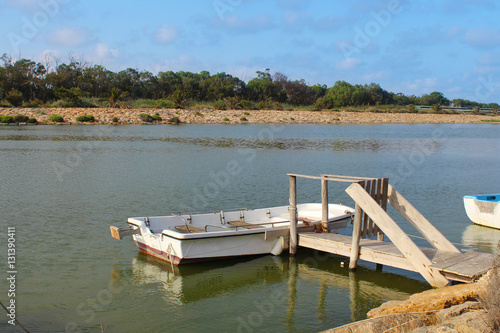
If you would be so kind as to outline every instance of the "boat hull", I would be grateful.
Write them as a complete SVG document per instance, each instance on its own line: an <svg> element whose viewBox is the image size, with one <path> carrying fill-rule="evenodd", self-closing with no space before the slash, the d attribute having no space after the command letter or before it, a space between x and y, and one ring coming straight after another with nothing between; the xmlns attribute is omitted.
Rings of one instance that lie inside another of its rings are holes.
<svg viewBox="0 0 500 333"><path fill-rule="evenodd" d="M500 229L500 211L499 206L500 198L500 194L494 194L490 195L464 196L464 204L467 215L472 222L476 224L493 228Z"/></svg>

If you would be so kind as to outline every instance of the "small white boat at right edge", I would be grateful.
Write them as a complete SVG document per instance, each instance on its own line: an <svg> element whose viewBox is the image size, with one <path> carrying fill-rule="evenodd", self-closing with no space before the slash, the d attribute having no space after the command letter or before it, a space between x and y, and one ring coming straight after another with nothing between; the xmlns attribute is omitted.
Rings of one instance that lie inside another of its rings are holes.
<svg viewBox="0 0 500 333"><path fill-rule="evenodd" d="M490 194L488 195L470 195L464 196L464 204L467 215L475 224L481 225L493 228L500 229L500 211L499 207L500 199L500 194Z"/></svg>

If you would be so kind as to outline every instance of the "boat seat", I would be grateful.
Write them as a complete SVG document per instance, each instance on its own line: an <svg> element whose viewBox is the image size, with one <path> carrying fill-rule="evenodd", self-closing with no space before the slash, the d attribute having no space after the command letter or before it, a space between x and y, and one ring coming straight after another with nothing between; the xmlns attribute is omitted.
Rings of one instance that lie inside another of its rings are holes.
<svg viewBox="0 0 500 333"><path fill-rule="evenodd" d="M253 224L242 221L230 221L232 222L227 222L227 224L238 227L243 227L247 229L262 228L262 226L257 225L253 225Z"/></svg>
<svg viewBox="0 0 500 333"><path fill-rule="evenodd" d="M198 233L205 232L205 230L203 229L192 226L181 225L179 226L175 226L175 229L184 233Z"/></svg>

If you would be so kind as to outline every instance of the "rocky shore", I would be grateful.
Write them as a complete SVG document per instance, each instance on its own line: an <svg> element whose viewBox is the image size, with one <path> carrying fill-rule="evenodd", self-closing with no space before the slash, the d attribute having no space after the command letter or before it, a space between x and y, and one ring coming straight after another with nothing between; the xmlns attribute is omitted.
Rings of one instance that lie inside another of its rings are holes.
<svg viewBox="0 0 500 333"><path fill-rule="evenodd" d="M393 113L384 113L341 111L294 111L272 110L217 110L169 109L126 109L104 108L0 108L0 115L23 115L36 118L39 123L51 123L48 118L52 115L59 115L63 117L66 124L77 124L76 117L83 115L94 115L97 124L145 124L140 115L145 113L151 115L157 114L163 119L154 123L164 124L176 122L187 124L306 124L363 124L386 123L480 123L486 121L500 121L500 117L495 115L449 114Z"/></svg>
<svg viewBox="0 0 500 333"><path fill-rule="evenodd" d="M420 333L455 332L466 333L477 333L490 332L487 313L478 299L487 286L489 273L477 282L472 284L462 284L425 291L411 296L406 301L389 301L376 308L369 311L367 315L368 319L356 322L326 331L328 333L376 333L380 332L403 333Z"/></svg>

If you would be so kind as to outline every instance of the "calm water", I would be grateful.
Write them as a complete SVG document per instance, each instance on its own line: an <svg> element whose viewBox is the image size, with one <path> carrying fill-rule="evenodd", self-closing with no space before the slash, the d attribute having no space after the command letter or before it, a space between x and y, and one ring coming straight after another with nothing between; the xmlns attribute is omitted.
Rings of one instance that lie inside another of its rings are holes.
<svg viewBox="0 0 500 333"><path fill-rule="evenodd" d="M477 249L492 252L500 232L471 225L463 210L462 195L499 192L500 127L491 124L469 125L264 126L251 125L127 126L66 126L0 127L0 149L1 259L0 300L7 303L7 227L16 226L16 310L18 320L32 332L138 332L315 332L365 318L367 311L390 299L401 299L430 287L418 275L386 267L379 273L372 264L363 263L356 273L349 273L341 258L304 250L296 258L267 256L175 267L139 253L131 240L117 241L109 236L109 225L125 226L126 217L161 215L178 210L243 207L254 208L288 204L288 173L321 174L321 173L384 177L449 238L463 249ZM298 180L299 202L320 201L319 181ZM330 184L330 202L353 205L342 184ZM13 329L1 315L0 331L21 332L18 326ZM415 234L411 227L403 227L410 233Z"/></svg>

